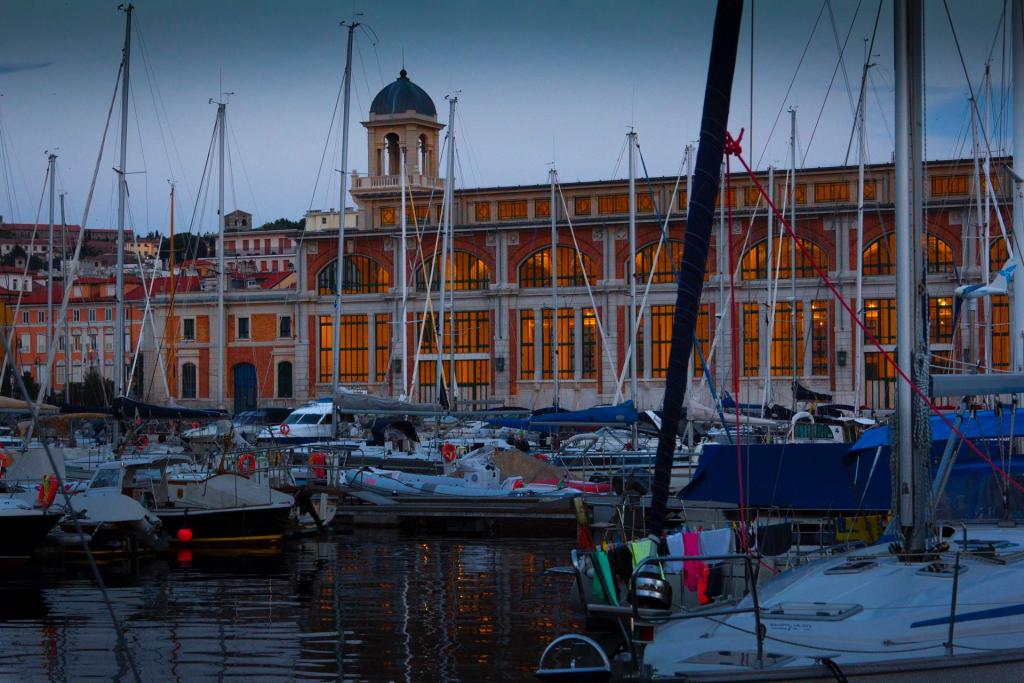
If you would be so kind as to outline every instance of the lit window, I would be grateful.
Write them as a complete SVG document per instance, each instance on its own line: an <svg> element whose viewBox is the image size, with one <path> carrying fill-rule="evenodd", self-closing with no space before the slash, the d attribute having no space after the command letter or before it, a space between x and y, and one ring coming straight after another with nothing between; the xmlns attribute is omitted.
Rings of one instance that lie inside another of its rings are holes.
<svg viewBox="0 0 1024 683"><path fill-rule="evenodd" d="M528 217L527 200L512 200L508 201L498 201L498 216L499 220L509 220L524 219Z"/></svg>
<svg viewBox="0 0 1024 683"><path fill-rule="evenodd" d="M378 293L386 292L390 285L390 277L389 272L372 260L364 256L352 255L344 259L345 276L343 286L343 293L349 294ZM317 282L318 294L322 296L336 293L337 279L337 260L333 260L321 269L317 276Z"/></svg>
<svg viewBox="0 0 1024 683"><path fill-rule="evenodd" d="M774 245L775 253L770 259L767 249L767 241L761 241L744 254L741 264L740 277L745 280L767 278L769 264L775 270L778 263L778 277L783 278L791 277L792 240L787 234L781 241L777 240ZM828 270L828 256L819 246L807 239L799 238L799 243L804 249L796 248L796 278L812 278L818 276L815 266L823 271Z"/></svg>
<svg viewBox="0 0 1024 683"><path fill-rule="evenodd" d="M771 349L771 375L776 376L788 376L801 374L804 343L803 336L803 302L797 301L795 309L795 317L792 302L780 302L776 303L774 326Z"/></svg>
<svg viewBox="0 0 1024 683"><path fill-rule="evenodd" d="M342 315L341 320L341 342L339 354L339 380L343 382L368 382L368 330L367 315ZM328 383L332 381L333 367L333 316L320 316L319 323L319 382Z"/></svg>
<svg viewBox="0 0 1024 683"><path fill-rule="evenodd" d="M598 198L598 214L626 213L629 209L629 194L617 194L615 195L600 195Z"/></svg>
<svg viewBox="0 0 1024 683"><path fill-rule="evenodd" d="M875 336L880 344L891 345L896 343L896 308L894 299L865 299L863 314L866 328Z"/></svg>
<svg viewBox="0 0 1024 683"><path fill-rule="evenodd" d="M954 195L967 195L970 189L968 177L965 173L964 175L944 175L931 177L931 195L935 197Z"/></svg>
<svg viewBox="0 0 1024 683"><path fill-rule="evenodd" d="M742 309L743 334L742 341L742 348L743 376L756 377L761 374L760 353L760 341L761 337L760 326L759 303L744 303Z"/></svg>
<svg viewBox="0 0 1024 683"><path fill-rule="evenodd" d="M578 216L586 216L591 214L591 199L588 197L578 197L574 199L574 214Z"/></svg>
<svg viewBox="0 0 1024 683"><path fill-rule="evenodd" d="M818 376L829 375L829 365L828 304L824 301L813 301L811 307L812 314L811 325L811 374Z"/></svg>
<svg viewBox="0 0 1024 683"><path fill-rule="evenodd" d="M532 310L522 310L518 313L520 318L519 333L520 357L520 378L524 380L533 380L535 369L534 350L534 332L535 328L534 313Z"/></svg>
<svg viewBox="0 0 1024 683"><path fill-rule="evenodd" d="M392 226L396 224L396 209L393 207L380 207L380 224L386 226Z"/></svg>
<svg viewBox="0 0 1024 683"><path fill-rule="evenodd" d="M452 287L456 290L468 290L487 289L490 284L490 272L485 262L469 252L456 251L454 255L454 269L451 268L452 260L449 258L445 275L445 289ZM438 291L440 287L441 274L440 261L436 262L432 259L416 271L416 291L427 291L427 281L430 280L431 290Z"/></svg>
<svg viewBox="0 0 1024 683"><path fill-rule="evenodd" d="M560 379L573 379L575 374L575 308L559 308L558 313L558 342L557 346L558 360L558 375ZM552 313L550 309L542 311L542 344L543 354L542 379L549 379L553 378L554 353L553 349L554 337L552 326Z"/></svg>
<svg viewBox="0 0 1024 683"><path fill-rule="evenodd" d="M953 301L951 297L929 297L929 334L930 342L934 344L951 344L953 340Z"/></svg>
<svg viewBox="0 0 1024 683"><path fill-rule="evenodd" d="M815 199L815 203L837 203L850 201L850 183L841 181L835 182L815 183L814 187Z"/></svg>
<svg viewBox="0 0 1024 683"><path fill-rule="evenodd" d="M577 287L584 286L584 267L592 284L595 277L590 257L585 254L578 255L573 248L565 246L558 246L558 287ZM551 286L550 246L536 252L521 263L519 267L519 286L523 288L542 288ZM580 257L582 257L583 267L580 266Z"/></svg>
<svg viewBox="0 0 1024 683"><path fill-rule="evenodd" d="M476 202L474 205L474 214L476 222L483 222L490 221L491 215L490 202Z"/></svg>
<svg viewBox="0 0 1024 683"><path fill-rule="evenodd" d="M991 297L992 303L992 360L991 365L993 369L1008 371L1010 366L1009 319L1008 295L995 295Z"/></svg>
<svg viewBox="0 0 1024 683"><path fill-rule="evenodd" d="M550 218L551 214L551 206L550 199L536 199L534 202L534 214L536 218Z"/></svg>

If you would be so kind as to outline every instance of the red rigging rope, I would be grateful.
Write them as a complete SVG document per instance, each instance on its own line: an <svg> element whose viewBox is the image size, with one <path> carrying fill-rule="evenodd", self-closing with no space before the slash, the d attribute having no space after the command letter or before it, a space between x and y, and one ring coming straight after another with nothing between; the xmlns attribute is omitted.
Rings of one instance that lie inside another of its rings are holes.
<svg viewBox="0 0 1024 683"><path fill-rule="evenodd" d="M895 371L901 379L909 384L911 389L940 420L967 446L970 451L988 464L993 470L1019 491L1024 493L1024 485L1013 479L1009 473L1001 468L960 430L910 378L908 374L896 362L891 353L885 350L878 339L856 314L853 308L841 295L825 271L809 253L807 247L798 239L791 225L777 208L743 156L740 144L743 133L742 128L739 137L735 140L727 131L724 149L727 167L729 156L736 156L759 192L800 251L802 256L811 266L870 342L883 356L885 360Z"/></svg>
<svg viewBox="0 0 1024 683"><path fill-rule="evenodd" d="M731 237L732 223L731 181L729 160L731 155L741 153L740 144L743 134L743 129L735 141L726 132L726 142L724 146L725 162L725 192L723 196L727 209L727 229L722 237L728 246L729 262L731 351L731 366L733 390L735 404L736 453L738 497L741 525L741 536L743 549L747 551L747 528L743 482L741 424L741 406L739 373L739 346L738 313L739 309L735 289L735 275L736 265L735 242ZM719 244L720 249L725 247Z"/></svg>

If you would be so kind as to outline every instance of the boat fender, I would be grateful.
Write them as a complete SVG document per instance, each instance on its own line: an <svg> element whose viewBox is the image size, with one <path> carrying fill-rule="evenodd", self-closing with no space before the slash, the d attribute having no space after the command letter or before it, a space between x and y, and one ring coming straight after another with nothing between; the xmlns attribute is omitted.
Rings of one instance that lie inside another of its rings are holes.
<svg viewBox="0 0 1024 683"><path fill-rule="evenodd" d="M323 479L326 475L326 471L325 467L326 461L326 454L322 452L314 452L310 455L309 464L314 478Z"/></svg>
<svg viewBox="0 0 1024 683"><path fill-rule="evenodd" d="M449 442L442 445L440 451L444 462L449 464L455 461L457 457L457 452L455 446Z"/></svg>
<svg viewBox="0 0 1024 683"><path fill-rule="evenodd" d="M42 479L42 482L38 489L37 498L37 503L44 508L48 508L53 502L55 498L57 490L57 486L55 478L49 474L45 474Z"/></svg>
<svg viewBox="0 0 1024 683"><path fill-rule="evenodd" d="M236 465L238 472L242 475L248 477L255 473L257 466L255 455L249 451L239 456Z"/></svg>
<svg viewBox="0 0 1024 683"><path fill-rule="evenodd" d="M512 489L513 491L524 488L523 480L520 478L516 478L512 483Z"/></svg>

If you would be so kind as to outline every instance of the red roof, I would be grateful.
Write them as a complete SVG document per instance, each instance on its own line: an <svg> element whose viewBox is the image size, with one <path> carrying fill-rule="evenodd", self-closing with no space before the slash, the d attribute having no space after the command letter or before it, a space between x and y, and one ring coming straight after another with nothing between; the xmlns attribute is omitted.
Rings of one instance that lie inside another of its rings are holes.
<svg viewBox="0 0 1024 683"><path fill-rule="evenodd" d="M182 276L180 275L175 278L175 293L180 293L200 291L200 278L196 276ZM170 276L157 278L150 286L150 296L168 294L170 290ZM126 299L144 299L145 295L145 289L141 284L130 290L126 290Z"/></svg>

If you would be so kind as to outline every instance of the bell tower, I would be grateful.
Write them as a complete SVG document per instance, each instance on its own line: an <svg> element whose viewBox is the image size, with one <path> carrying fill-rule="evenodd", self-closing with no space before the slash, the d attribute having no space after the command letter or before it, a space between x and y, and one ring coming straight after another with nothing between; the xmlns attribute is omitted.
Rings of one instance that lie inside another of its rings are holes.
<svg viewBox="0 0 1024 683"><path fill-rule="evenodd" d="M404 147L406 151L406 165L410 191L428 189L441 189L443 183L439 178L439 132L445 125L438 123L435 105L428 94L409 79L406 70L402 68L397 79L379 92L372 102L368 120L362 122L368 134L368 173L367 177L353 178L352 191L354 195L363 195L377 191L394 191L400 184L400 151Z"/></svg>

